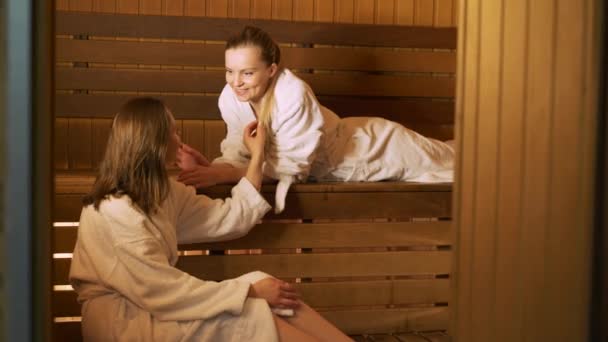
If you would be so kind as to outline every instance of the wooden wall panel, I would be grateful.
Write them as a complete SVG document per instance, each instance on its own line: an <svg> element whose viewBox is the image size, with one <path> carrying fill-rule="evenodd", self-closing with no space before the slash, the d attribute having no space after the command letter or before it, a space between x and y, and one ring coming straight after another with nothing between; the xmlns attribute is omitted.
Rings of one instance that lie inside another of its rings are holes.
<svg viewBox="0 0 608 342"><path fill-rule="evenodd" d="M293 5L292 1L276 0L272 0L271 6L272 8L272 19L279 20L286 20L290 21L293 20Z"/></svg>
<svg viewBox="0 0 608 342"><path fill-rule="evenodd" d="M245 18L330 22L351 22L388 25L408 25L454 27L457 21L457 0L301 0L56 0L56 10L136 14L145 15L155 14L160 15L176 15Z"/></svg>
<svg viewBox="0 0 608 342"><path fill-rule="evenodd" d="M185 1L184 5L185 13L184 15L189 16L205 16L206 14L206 1L208 0L183 0Z"/></svg>
<svg viewBox="0 0 608 342"><path fill-rule="evenodd" d="M140 0L116 0L116 9L117 13L132 14L138 14L139 12L139 6Z"/></svg>
<svg viewBox="0 0 608 342"><path fill-rule="evenodd" d="M93 0L93 5L92 10L93 12L110 13L115 13L116 11L116 0Z"/></svg>
<svg viewBox="0 0 608 342"><path fill-rule="evenodd" d="M354 11L355 15L354 16L354 23L367 24L374 24L374 0L355 0Z"/></svg>
<svg viewBox="0 0 608 342"><path fill-rule="evenodd" d="M597 97L599 66L599 30L598 1L536 0L497 1L469 0L461 9L459 41L459 77L456 112L458 153L455 186L455 235L456 246L454 293L451 333L457 341L588 341L589 301L592 236L594 163L597 114Z"/></svg>

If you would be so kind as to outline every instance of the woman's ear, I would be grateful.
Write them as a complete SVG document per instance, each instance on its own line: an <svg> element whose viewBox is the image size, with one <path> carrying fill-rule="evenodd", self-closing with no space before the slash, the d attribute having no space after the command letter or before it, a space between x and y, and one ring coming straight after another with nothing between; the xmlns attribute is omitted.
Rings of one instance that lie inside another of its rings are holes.
<svg viewBox="0 0 608 342"><path fill-rule="evenodd" d="M278 70L278 67L276 63L272 63L269 68L270 68L270 78L274 77Z"/></svg>

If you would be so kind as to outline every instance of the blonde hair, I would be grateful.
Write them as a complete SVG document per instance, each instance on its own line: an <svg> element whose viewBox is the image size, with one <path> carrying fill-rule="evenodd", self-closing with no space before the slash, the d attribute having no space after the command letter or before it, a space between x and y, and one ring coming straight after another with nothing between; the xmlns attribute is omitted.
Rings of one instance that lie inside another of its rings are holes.
<svg viewBox="0 0 608 342"><path fill-rule="evenodd" d="M170 136L171 119L168 111L163 102L157 99L144 97L133 99L124 104L114 118L104 156L102 161L92 191L82 200L85 205L93 204L97 211L101 202L110 196L119 197L126 195L147 215L155 212L158 206L167 197L169 190L169 181L165 164Z"/></svg>
<svg viewBox="0 0 608 342"><path fill-rule="evenodd" d="M253 26L245 26L243 30L237 34L229 38L226 44L226 50L234 48L250 46L258 47L260 49L261 59L269 66L273 64L279 65L281 56L280 48L264 30ZM267 89L262 99L260 113L257 113L258 121L265 127L267 131L270 131L272 118L272 112L275 105L274 91L277 79L280 72L280 68L278 68L275 76L271 79Z"/></svg>

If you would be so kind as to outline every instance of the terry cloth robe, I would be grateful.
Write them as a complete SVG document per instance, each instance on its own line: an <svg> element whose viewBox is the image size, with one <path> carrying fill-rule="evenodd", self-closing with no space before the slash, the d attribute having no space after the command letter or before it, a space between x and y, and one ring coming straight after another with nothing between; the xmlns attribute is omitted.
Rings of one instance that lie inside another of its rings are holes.
<svg viewBox="0 0 608 342"><path fill-rule="evenodd" d="M169 195L156 213L148 216L136 207L127 196L102 201L98 211L91 205L83 207L70 273L70 281L78 295L78 300L82 305L82 330L85 341L278 341L274 319L265 299L248 298L249 283L234 279L217 282L200 280L174 267L178 259L177 244L232 239L245 235L264 215L271 207L245 177L232 189L232 197L222 200L196 195L194 189L172 180Z"/></svg>
<svg viewBox="0 0 608 342"><path fill-rule="evenodd" d="M320 104L307 84L287 69L281 69L274 91L275 100L271 120L270 142L267 147L264 174L279 181L277 188L275 212L283 210L285 196L290 185L294 182L306 181L308 176L313 176L320 181L370 181L393 180L421 182L451 182L453 178L454 148L448 143L425 137L395 122L376 117L353 117L341 119L333 112ZM231 87L227 84L220 95L219 106L222 117L227 125L227 134L221 145L222 156L215 159L212 163L228 163L238 167L245 167L251 156L242 141L242 133L246 125L257 119L249 103L239 101Z"/></svg>

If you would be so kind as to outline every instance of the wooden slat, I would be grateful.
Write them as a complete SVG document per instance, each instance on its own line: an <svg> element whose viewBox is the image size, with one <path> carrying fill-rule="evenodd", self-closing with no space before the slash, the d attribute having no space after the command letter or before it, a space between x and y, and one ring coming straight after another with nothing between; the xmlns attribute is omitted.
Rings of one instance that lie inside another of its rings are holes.
<svg viewBox="0 0 608 342"><path fill-rule="evenodd" d="M422 331L445 330L447 327L447 321L449 312L447 307L439 307L435 308L403 309L348 310L334 311L324 311L320 313L340 329L348 334L370 334L391 333L413 331ZM81 341L80 322L53 323L54 341Z"/></svg>
<svg viewBox="0 0 608 342"><path fill-rule="evenodd" d="M68 68L58 67L56 71L56 89L82 89L110 91L173 92L217 92L224 87L225 83L224 71L121 69L87 68ZM392 75L372 75L356 73L332 74L323 73L315 74L297 74L310 86L317 95L395 96L434 97L454 97L454 77L436 77L421 75L396 76Z"/></svg>
<svg viewBox="0 0 608 342"><path fill-rule="evenodd" d="M62 322L60 323L53 323L52 332L52 340L58 342L62 342L66 341L73 342L78 342L82 341L81 328L81 322Z"/></svg>
<svg viewBox="0 0 608 342"><path fill-rule="evenodd" d="M68 125L69 119L65 118L58 118L55 120L54 135L54 169L69 169L68 152Z"/></svg>
<svg viewBox="0 0 608 342"><path fill-rule="evenodd" d="M401 252L335 253L242 255L182 256L178 262L177 267L199 278L213 280L218 280L237 277L242 274L258 269L281 278L310 277L342 277L435 274L446 274L450 272L451 253L447 251L405 251ZM70 259L55 259L54 266L54 284L62 285L68 283Z"/></svg>
<svg viewBox="0 0 608 342"><path fill-rule="evenodd" d="M269 213L266 218L343 219L376 218L447 217L451 217L451 192L436 192L422 191L418 192L356 193L324 193L320 192L304 193L292 192L287 195L285 211L279 215ZM54 221L78 221L82 206L81 202L82 194L59 194L55 196ZM264 196L269 203L274 203L274 193L263 193ZM394 204L401 203L400 207ZM217 196L225 198L229 196ZM374 206L369 205L374 202Z"/></svg>
<svg viewBox="0 0 608 342"><path fill-rule="evenodd" d="M341 117L356 116L379 116L394 121L402 123L408 126L412 123L445 124L452 124L454 120L454 101L441 101L425 98L403 98L318 96L318 100ZM56 94L56 116L61 118L70 117L82 117L111 118L122 104L134 96L123 94ZM208 120L212 119L221 120L221 116L217 105L218 96L187 96L164 95L156 97L161 98L172 111L176 119L195 119Z"/></svg>
<svg viewBox="0 0 608 342"><path fill-rule="evenodd" d="M447 329L448 323L449 309L446 307L436 307L432 308L410 309L388 309L366 310L352 310L321 312L323 316L335 325L348 334L360 334L389 333L413 331L424 331L443 330Z"/></svg>
<svg viewBox="0 0 608 342"><path fill-rule="evenodd" d="M224 67L224 44L206 44L163 42L146 42L93 40L56 39L56 57L59 62L133 63L196 66L202 65ZM410 51L390 51L371 48L363 48L351 49L282 47L281 52L282 62L286 67L296 69L307 69L381 71L408 72L425 72L454 73L456 60L454 52Z"/></svg>
<svg viewBox="0 0 608 342"><path fill-rule="evenodd" d="M205 147L204 151L200 151L210 160L212 160L222 155L221 154L220 145L222 140L226 137L226 133L227 129L226 125L223 121L215 120L210 120L205 122L204 126L205 134Z"/></svg>
<svg viewBox="0 0 608 342"><path fill-rule="evenodd" d="M248 249L263 248L268 249L291 248L329 248L352 247L428 246L451 245L450 236L451 221L436 221L434 222L403 222L389 223L385 222L355 223L314 223L310 224L290 223L275 223L269 222L260 224L253 228L246 236L236 240L206 244L194 244L180 245L179 250L236 249ZM69 253L73 250L77 234L77 227L54 227L54 253Z"/></svg>
<svg viewBox="0 0 608 342"><path fill-rule="evenodd" d="M452 187L451 183L425 183L403 182L328 182L326 183L303 183L295 184L290 187L290 192L297 193L363 193L406 192L451 192ZM95 174L90 172L79 172L64 172L56 174L55 185L55 192L58 194L82 194L87 193L95 178ZM219 185L205 189L204 193L214 197L230 196L230 191L234 185ZM261 190L262 194L274 194L276 185L264 184Z"/></svg>
<svg viewBox="0 0 608 342"><path fill-rule="evenodd" d="M99 13L83 14L58 11L56 18L56 33L66 35L113 36L141 38L187 39L198 40L225 40L234 32L234 28L252 24L263 29L279 42L290 43L306 43L375 46L430 48L441 48L456 49L456 30L452 28L438 28L380 25L363 25L295 22L272 20L258 20L199 17L111 15Z"/></svg>
<svg viewBox="0 0 608 342"><path fill-rule="evenodd" d="M73 118L68 120L68 162L70 169L92 169L92 162L92 123L91 119L81 118Z"/></svg>
<svg viewBox="0 0 608 342"><path fill-rule="evenodd" d="M112 118L123 103L136 95L118 94L56 94L56 117L81 117ZM163 100L172 111L176 119L221 119L217 103L218 99L218 95L210 96L194 96L162 95L157 97Z"/></svg>
<svg viewBox="0 0 608 342"><path fill-rule="evenodd" d="M312 307L317 308L363 306L446 303L449 299L449 279L425 279L423 280L389 280L367 281L300 283L294 284L303 301ZM69 317L80 316L81 305L76 302L77 294L73 291L53 291L53 317Z"/></svg>

